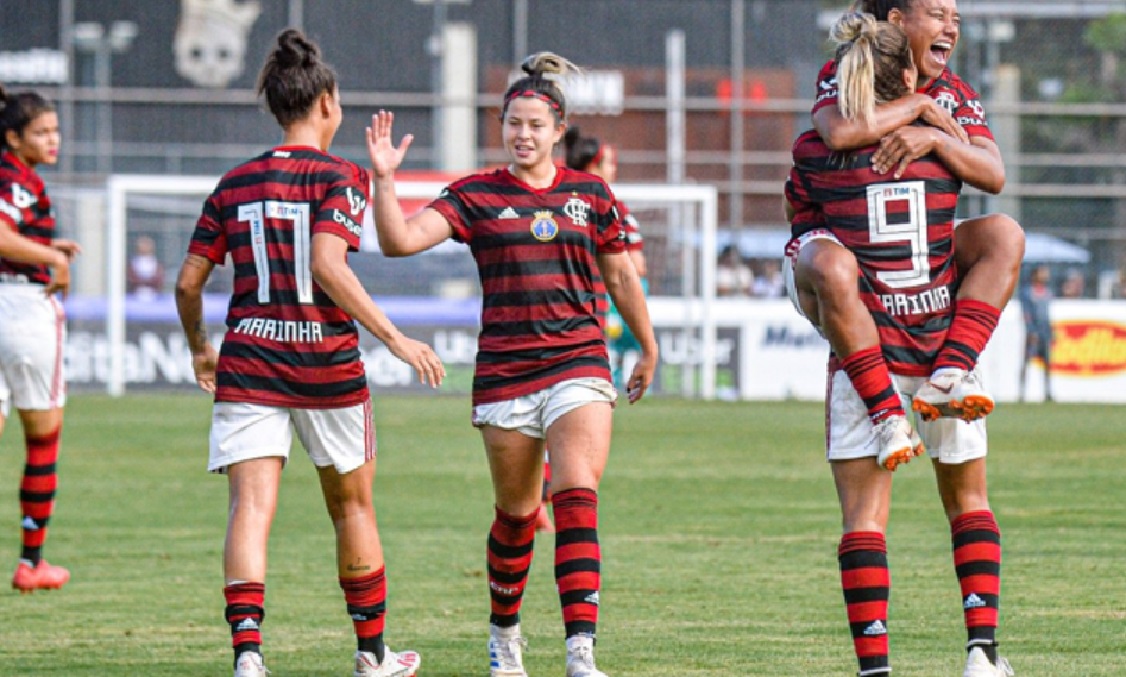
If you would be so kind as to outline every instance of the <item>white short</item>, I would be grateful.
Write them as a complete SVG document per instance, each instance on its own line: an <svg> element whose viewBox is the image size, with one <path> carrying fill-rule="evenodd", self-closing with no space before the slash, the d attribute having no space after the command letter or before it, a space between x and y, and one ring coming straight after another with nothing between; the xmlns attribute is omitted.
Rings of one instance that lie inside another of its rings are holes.
<svg viewBox="0 0 1126 677"><path fill-rule="evenodd" d="M826 398L827 460L834 461L878 456L877 444L864 402L853 387L846 372L838 370L831 374ZM922 439L929 457L945 464L959 464L987 456L987 441L985 419L967 422L952 418L942 418L928 422L915 415L912 423ZM926 381L927 377L912 377L892 374L892 379L900 395L905 411L911 412L911 397Z"/></svg>
<svg viewBox="0 0 1126 677"><path fill-rule="evenodd" d="M356 469L376 456L375 430L370 400L350 407L331 409L312 409L288 408L246 403L218 402L213 406L208 471L221 473L235 463L261 458L278 457L288 460L294 430L314 465L319 468L333 466L342 475Z"/></svg>
<svg viewBox="0 0 1126 677"><path fill-rule="evenodd" d="M590 377L567 380L531 394L510 400L474 406L472 422L475 427L490 426L517 431L532 438L543 439L548 428L561 416L586 404L597 402L614 403L618 394L608 380Z"/></svg>
<svg viewBox="0 0 1126 677"><path fill-rule="evenodd" d="M808 320L820 331L816 320L807 316L801 306L795 278L795 261L801 249L809 242L819 239L829 240L843 247L844 246L834 234L827 229L817 228L806 232L796 238L791 239L786 245L783 260L783 278L787 295L793 306L802 317Z"/></svg>
<svg viewBox="0 0 1126 677"><path fill-rule="evenodd" d="M64 311L60 303L52 296L45 296L43 286L27 284L0 284L0 414L7 416L13 406L18 410L50 410L64 407L66 396L63 360L66 331Z"/></svg>

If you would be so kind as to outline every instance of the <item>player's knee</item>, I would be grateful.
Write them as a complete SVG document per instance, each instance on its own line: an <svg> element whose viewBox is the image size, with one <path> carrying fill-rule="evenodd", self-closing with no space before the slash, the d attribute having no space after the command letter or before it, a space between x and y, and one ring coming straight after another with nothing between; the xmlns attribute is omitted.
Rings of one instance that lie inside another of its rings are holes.
<svg viewBox="0 0 1126 677"><path fill-rule="evenodd" d="M857 261L852 253L843 247L832 244L817 247L806 257L801 271L811 287L821 296L833 291L855 290L858 273ZM806 253L803 249L803 258Z"/></svg>

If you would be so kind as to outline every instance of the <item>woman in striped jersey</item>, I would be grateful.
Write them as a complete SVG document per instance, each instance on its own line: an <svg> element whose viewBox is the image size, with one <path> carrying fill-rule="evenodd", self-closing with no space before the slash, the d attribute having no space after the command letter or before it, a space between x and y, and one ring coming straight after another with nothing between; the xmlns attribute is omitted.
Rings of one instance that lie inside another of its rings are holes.
<svg viewBox="0 0 1126 677"><path fill-rule="evenodd" d="M284 133L281 144L227 172L204 204L176 285L177 303L199 386L215 395L208 469L228 475L230 506L224 561L226 610L235 656L235 677L266 677L261 651L267 547L280 482L294 429L318 471L325 502L335 530L338 579L357 636L354 677L409 677L417 671L421 658L413 651L395 653L384 646L386 581L383 553L372 504L376 446L370 394L359 352L357 322L387 345L393 354L417 370L422 381L437 387L445 372L430 346L405 337L376 306L347 264L347 253L359 248L360 222L370 193L368 172L327 152L343 118L336 76L315 45L294 28L281 32L259 76L259 90ZM202 315L202 291L214 266L231 257L236 273L227 316L227 331L218 357L208 341Z"/></svg>
<svg viewBox="0 0 1126 677"><path fill-rule="evenodd" d="M74 242L55 237L55 217L45 184L35 168L57 163L60 140L58 117L54 107L36 92L25 92L7 95L0 86L0 319L0 431L13 405L22 423L27 455L19 490L22 548L11 586L22 593L61 588L70 578L69 570L42 559L42 550L53 509L57 482L56 465L66 392L62 358L65 339L65 316L55 294L69 291L69 261L79 250Z"/></svg>
<svg viewBox="0 0 1126 677"><path fill-rule="evenodd" d="M880 434L887 427L883 422L873 426L868 413L874 408L903 412L903 401L923 388L956 319L951 290L957 288L958 272L954 257L954 215L961 183L938 154L929 154L909 164L896 180L875 171L872 162L878 144L846 153L833 152L813 130L798 137L793 152L795 165L787 185L787 197L795 212L792 222L796 236L787 249L788 284L797 310L823 328L826 312L811 280L820 274L818 255L811 243L819 242L846 249L855 257L851 284L859 290L860 301L878 328L866 340L875 347L859 360L838 359L851 339L826 330L835 352L827 395L827 453L841 506L843 530L838 553L848 620L862 677L889 676L888 603L890 584L886 539L893 475L871 459L882 453ZM968 651L964 677L1004 677L1012 674L1008 662L997 656L996 641L1000 586L1001 536L989 504L986 479L987 442L984 420L966 421L944 417L918 423L919 442L904 433L902 445L931 455L940 495L950 526L956 574L961 585ZM838 64L841 114L862 123L874 116L875 103L900 97L912 89L917 74L904 32L892 23L877 22L871 15L848 14L837 23L831 36L839 43ZM879 384L872 362L886 362L894 376ZM870 403L860 393L866 383L881 395ZM903 242L908 233L918 233L915 241Z"/></svg>
<svg viewBox="0 0 1126 677"><path fill-rule="evenodd" d="M519 611L531 561L540 504L544 448L551 450L552 501L556 523L555 572L566 632L566 677L605 677L594 664L593 652L601 581L597 525L598 485L609 453L612 406L616 397L598 311L598 275L641 345L641 355L626 383L630 403L640 399L650 384L657 361L657 347L637 272L625 250L625 235L614 196L602 178L556 165L551 154L566 130L567 105L559 82L572 65L554 54L540 52L521 64L525 74L506 90L501 117L503 142L512 162L504 169L474 174L452 183L425 210L405 220L395 194L394 175L412 139L407 135L397 148L391 140L393 115L381 110L366 133L374 176L373 205L381 249L390 257L419 253L451 237L468 245L477 263L484 299L473 389L473 424L481 430L493 482L496 515L488 539L487 560L491 605L489 646L492 677L524 677Z"/></svg>

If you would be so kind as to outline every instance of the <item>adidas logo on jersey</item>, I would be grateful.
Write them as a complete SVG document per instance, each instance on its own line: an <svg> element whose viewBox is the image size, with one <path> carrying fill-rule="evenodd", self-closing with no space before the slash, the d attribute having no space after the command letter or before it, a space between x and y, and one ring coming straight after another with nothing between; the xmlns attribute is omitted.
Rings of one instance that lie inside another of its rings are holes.
<svg viewBox="0 0 1126 677"><path fill-rule="evenodd" d="M886 635L888 631L885 625L881 620L877 619L871 623L868 627L864 629L863 634L866 636L873 636Z"/></svg>
<svg viewBox="0 0 1126 677"><path fill-rule="evenodd" d="M986 606L986 602L975 593L970 593L965 599L963 605L964 609L968 609L981 608Z"/></svg>
<svg viewBox="0 0 1126 677"><path fill-rule="evenodd" d="M511 206L507 206L498 216L499 219L515 219L519 218L519 215Z"/></svg>

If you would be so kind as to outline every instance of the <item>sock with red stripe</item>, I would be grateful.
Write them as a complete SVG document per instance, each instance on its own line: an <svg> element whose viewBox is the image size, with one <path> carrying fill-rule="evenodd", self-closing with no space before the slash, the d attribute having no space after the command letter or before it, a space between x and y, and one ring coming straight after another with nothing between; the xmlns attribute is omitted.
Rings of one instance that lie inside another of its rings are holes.
<svg viewBox="0 0 1126 677"><path fill-rule="evenodd" d="M851 532L843 535L839 544L838 557L846 610L861 677L890 675L888 631L888 604L890 592L890 579L885 536L877 532Z"/></svg>
<svg viewBox="0 0 1126 677"><path fill-rule="evenodd" d="M22 546L20 558L35 566L40 562L42 549L47 533L47 526L53 512L57 483L56 467L59 447L59 430L41 437L25 436L27 455L19 491L22 533Z"/></svg>
<svg viewBox="0 0 1126 677"><path fill-rule="evenodd" d="M373 653L380 664L384 660L385 649L383 636L385 623L386 593L385 567L381 567L377 572L357 578L340 578L339 583L344 593L348 613L352 619L357 638L358 650Z"/></svg>
<svg viewBox="0 0 1126 677"><path fill-rule="evenodd" d="M487 563L491 605L490 623L500 627L510 627L519 623L519 613L530 567L532 563L536 521L539 511L539 507L527 516L512 516L496 508L496 516L489 534L487 550Z"/></svg>
<svg viewBox="0 0 1126 677"><path fill-rule="evenodd" d="M598 614L601 558L597 532L597 494L593 489L573 488L553 494L552 503L556 526L555 551L555 577L561 602L566 638L581 635L595 636Z"/></svg>
<svg viewBox="0 0 1126 677"><path fill-rule="evenodd" d="M900 398L892 382L889 370L879 345L857 351L840 361L841 367L848 375L853 386L865 404L870 419L874 424L892 415L905 415Z"/></svg>
<svg viewBox="0 0 1126 677"><path fill-rule="evenodd" d="M944 344L936 358L933 367L934 371L944 368L962 369L968 371L972 370L976 365L980 354L991 337L999 321L1000 310L984 302L968 299L954 301L953 318Z"/></svg>
<svg viewBox="0 0 1126 677"><path fill-rule="evenodd" d="M999 615L1001 555L1001 540L999 528L990 510L965 513L951 521L952 544L954 563L962 594L965 624L968 638L967 648L980 647L994 664L997 660L996 637Z"/></svg>
<svg viewBox="0 0 1126 677"><path fill-rule="evenodd" d="M232 637L232 645L236 662L241 653L250 651L261 654L261 624L264 618L264 583L243 582L229 585L224 588L224 594L226 601L225 616L230 626Z"/></svg>

